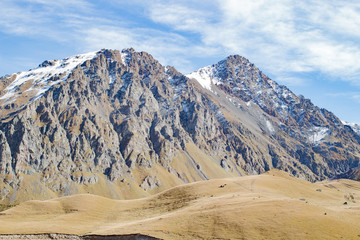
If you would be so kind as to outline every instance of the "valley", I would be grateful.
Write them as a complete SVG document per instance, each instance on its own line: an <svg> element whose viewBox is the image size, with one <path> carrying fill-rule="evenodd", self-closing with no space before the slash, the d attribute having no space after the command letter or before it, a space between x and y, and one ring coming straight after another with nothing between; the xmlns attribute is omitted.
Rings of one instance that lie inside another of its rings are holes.
<svg viewBox="0 0 360 240"><path fill-rule="evenodd" d="M359 219L360 209L360 182L348 180L329 180L313 183L293 177L283 171L273 170L259 175L201 181L178 186L146 198L127 200L115 200L88 194L77 195L42 201L29 201L0 213L0 234L37 234L50 233L84 235L115 235L138 234L164 239L358 239L360 234L360 223Z"/></svg>

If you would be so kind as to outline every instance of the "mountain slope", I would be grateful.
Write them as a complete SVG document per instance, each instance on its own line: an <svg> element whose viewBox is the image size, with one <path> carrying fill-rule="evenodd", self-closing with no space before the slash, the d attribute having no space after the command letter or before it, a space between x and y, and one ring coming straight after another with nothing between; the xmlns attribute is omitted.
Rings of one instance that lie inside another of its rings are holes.
<svg viewBox="0 0 360 240"><path fill-rule="evenodd" d="M350 168L358 166L359 156L359 146L360 140L358 135L346 126L333 114L325 109L321 109L313 105L309 99L306 99L302 96L297 96L284 86L279 85L265 75L255 66L246 59L239 56L229 56L228 58L216 64L201 69L187 76L197 79L202 86L217 94L220 91L225 92L228 99L240 108L247 106L255 105L261 109L260 113L255 107L251 111L253 115L257 115L257 119L263 119L262 127L265 134L276 140L287 152L309 168L318 175L324 175L331 177L340 172L346 171L348 165ZM278 157L273 164L276 167L279 162ZM242 104L233 100L242 100ZM293 141L292 143L288 144L289 141Z"/></svg>
<svg viewBox="0 0 360 240"><path fill-rule="evenodd" d="M312 183L292 177L280 171L272 171L261 175L203 181L179 186L153 196L136 200L118 201L92 195L78 195L45 201L31 201L23 203L16 207L3 212L0 216L0 234L8 234L67 233L80 235L87 234L93 234L106 235L139 233L163 239L277 239L281 238L292 239L358 239L360 224L358 220L359 210L358 196L360 192L360 183L348 180L341 180Z"/></svg>
<svg viewBox="0 0 360 240"><path fill-rule="evenodd" d="M360 135L360 127L359 125L355 123L351 123L344 121L342 121L343 124L351 127L353 131L354 131L358 134Z"/></svg>
<svg viewBox="0 0 360 240"><path fill-rule="evenodd" d="M186 77L171 67L164 67L148 53L126 49L122 51L112 50L103 50L58 61L46 61L34 70L1 78L0 114L0 175L3 180L0 184L0 193L3 202L16 202L32 199L43 199L79 193L92 193L116 199L128 199L147 196L180 184L209 179L261 173L273 168L283 169L295 176L314 181L336 176L359 166L359 136L349 128L345 127L332 113L314 106L309 100L294 95L291 91L269 79L247 60L238 56L231 56L219 63Z"/></svg>

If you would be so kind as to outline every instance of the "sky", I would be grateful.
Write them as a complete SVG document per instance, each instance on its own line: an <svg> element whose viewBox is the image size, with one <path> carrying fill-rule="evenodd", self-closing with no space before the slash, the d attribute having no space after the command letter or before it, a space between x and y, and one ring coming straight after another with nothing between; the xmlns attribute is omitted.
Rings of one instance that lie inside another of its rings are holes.
<svg viewBox="0 0 360 240"><path fill-rule="evenodd" d="M164 65L171 65L186 74L205 66L214 64L230 55L238 54L247 58L258 67L261 71L280 84L285 85L296 94L310 98L315 105L329 110L345 121L360 123L360 25L360 0L338 0L192 0L172 1L155 0L149 1L133 0L0 0L0 76L34 68L45 60L60 59L74 55L107 48L112 49L122 49L132 47L137 51L145 51L151 54Z"/></svg>

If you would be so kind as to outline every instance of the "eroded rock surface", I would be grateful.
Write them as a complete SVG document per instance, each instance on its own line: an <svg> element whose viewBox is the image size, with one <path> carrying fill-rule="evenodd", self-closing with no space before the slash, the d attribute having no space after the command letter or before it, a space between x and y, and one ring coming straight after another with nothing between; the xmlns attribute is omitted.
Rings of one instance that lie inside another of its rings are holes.
<svg viewBox="0 0 360 240"><path fill-rule="evenodd" d="M313 181L337 176L359 166L360 146L360 136L349 127L345 125L331 112L314 106L310 100L297 96L284 86L279 85L265 75L245 58L238 56L231 56L215 65L208 67L186 77L171 67L164 67L148 53L127 49L122 51L112 50L102 50L96 53L72 57L61 62L46 62L37 69L24 74L8 76L1 79L0 108L0 174L1 180L0 193L3 202L15 202L31 199L40 199L88 192L121 199L144 196L179 184L198 180L247 174L258 174L273 168L282 169L296 176ZM131 187L135 195L125 195Z"/></svg>

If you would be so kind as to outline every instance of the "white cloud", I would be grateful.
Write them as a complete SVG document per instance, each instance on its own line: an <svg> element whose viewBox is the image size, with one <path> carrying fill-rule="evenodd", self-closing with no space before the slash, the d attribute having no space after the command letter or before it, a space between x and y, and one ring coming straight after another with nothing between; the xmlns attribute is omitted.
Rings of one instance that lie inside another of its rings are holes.
<svg viewBox="0 0 360 240"><path fill-rule="evenodd" d="M308 11L308 16L311 23L315 24L319 27L325 29L331 33L344 34L348 37L354 36L356 37L360 37L360 28L359 24L360 18L360 3L357 1L332 1L327 4L317 1L318 2L313 1L311 11ZM303 6L304 9L306 6Z"/></svg>
<svg viewBox="0 0 360 240"><path fill-rule="evenodd" d="M177 3L176 4L160 3L156 3L150 6L150 17L153 21L174 27L177 30L194 31L198 32L206 23L210 16L204 11L190 8L186 6L181 5Z"/></svg>
<svg viewBox="0 0 360 240"><path fill-rule="evenodd" d="M0 4L2 11L0 18L0 31L20 35L38 36L68 42L81 50L94 50L100 48L118 48L131 47L149 52L164 63L175 65L179 70L190 71L195 59L206 58L219 58L231 54L243 55L267 73L286 84L295 85L301 84L301 78L293 78L298 73L319 71L333 79L340 79L360 86L360 45L360 4L356 1L328 1L306 0L302 1L288 0L233 0L165 1L161 0L145 1L116 1L110 0L99 3L82 0L66 0L62 1L48 0L2 0ZM115 10L127 11L129 9L137 9L133 14L137 17L129 20ZM98 9L97 4L112 4L113 11Z"/></svg>
<svg viewBox="0 0 360 240"><path fill-rule="evenodd" d="M326 75L359 85L360 62L356 60L360 58L360 48L358 44L360 32L360 13L359 4L349 1L341 3L334 1L320 2L313 0L302 1L286 0L267 1L263 0L216 0L218 9L213 10L198 8L194 8L191 4L172 1L166 4L156 1L152 4L146 3L150 17L153 21L170 26L174 30L186 31L198 34L201 41L192 43L215 49L214 56L224 52L231 54L237 53L245 56L265 70L283 80L285 75L293 75L297 73L319 71ZM295 84L300 84L298 79Z"/></svg>
<svg viewBox="0 0 360 240"><path fill-rule="evenodd" d="M186 53L193 50L188 47L189 43L186 39L180 35L174 34L166 34L160 31L155 30L138 28L131 31L127 28L103 26L99 28L92 28L83 30L82 40L84 44L82 48L83 51L91 51L103 48L120 49L132 47L139 51L145 51L151 54L164 65L172 65L184 71L190 71L191 63L186 57ZM200 50L195 50L196 51L202 51Z"/></svg>
<svg viewBox="0 0 360 240"><path fill-rule="evenodd" d="M181 72L188 73L198 68L221 60L229 55L238 54L247 58L273 79L294 89L300 89L306 93L306 89L320 85L313 82L323 76L322 82L343 80L351 83L355 90L349 88L349 84L328 84L327 89L331 90L341 85L341 89L334 90L344 91L342 95L334 96L334 105L327 96L318 97L319 104L334 108L340 103L337 115L348 108L348 115L345 119L360 122L354 111L360 102L360 94L355 87L360 87L360 2L355 0L331 1L305 0L301 1L291 0L168 0L154 0L150 1L136 0L107 0L101 1L79 0L0 0L0 32L7 37L15 34L17 39L32 40L17 52L25 56L21 59L3 50L0 60L5 72L23 70L38 64L37 59L45 57L51 52L51 58L64 57L68 54L94 51L103 48L120 49L133 46L137 51L146 51L150 53L163 64L173 65ZM34 56L43 49L32 49L26 54L21 51L38 40L42 43L54 43L45 47L43 53ZM3 39L5 46L10 43ZM308 96L316 100L317 96Z"/></svg>
<svg viewBox="0 0 360 240"><path fill-rule="evenodd" d="M283 85L290 86L303 86L307 84L306 80L305 80L301 78L292 76L289 76L285 74L283 75L278 75L277 77L277 81L282 83Z"/></svg>
<svg viewBox="0 0 360 240"><path fill-rule="evenodd" d="M73 34L68 23L73 19L89 18L86 16L91 16L94 12L91 4L83 0L64 0L60 1L52 0L2 0L0 3L0 8L2 12L0 16L0 31L9 34L13 34L22 36L39 37L43 37L61 41L63 36L67 35L72 36Z"/></svg>

